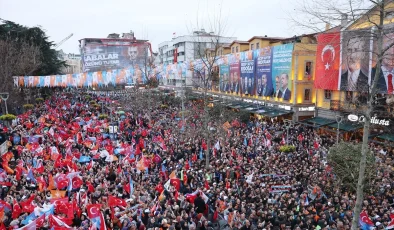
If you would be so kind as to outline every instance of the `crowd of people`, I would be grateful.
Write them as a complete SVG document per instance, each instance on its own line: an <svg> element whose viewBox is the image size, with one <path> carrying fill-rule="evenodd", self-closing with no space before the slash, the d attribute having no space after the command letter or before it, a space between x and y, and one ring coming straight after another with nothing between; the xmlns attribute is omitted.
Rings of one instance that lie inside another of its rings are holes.
<svg viewBox="0 0 394 230"><path fill-rule="evenodd" d="M204 114L198 102L190 101L186 103L187 110L196 112L182 120L180 114L182 105L166 101L136 111L130 97L119 97L97 94L58 92L19 116L11 123L3 126L7 146L1 157L0 182L0 229L152 229L191 229L350 229L356 196L354 192L335 183L336 178L326 160L328 150L336 141L331 135L318 135L313 128L297 124L290 128L288 137L282 123L277 119L251 119L247 124L235 119L225 126L214 120L205 123ZM377 159L378 169L373 185L380 188L374 193L366 196L362 206L377 229L391 226L394 201L392 165L393 150L373 144ZM279 148L286 143L295 146L295 151L283 152ZM213 128L208 137L198 128L206 125Z"/></svg>

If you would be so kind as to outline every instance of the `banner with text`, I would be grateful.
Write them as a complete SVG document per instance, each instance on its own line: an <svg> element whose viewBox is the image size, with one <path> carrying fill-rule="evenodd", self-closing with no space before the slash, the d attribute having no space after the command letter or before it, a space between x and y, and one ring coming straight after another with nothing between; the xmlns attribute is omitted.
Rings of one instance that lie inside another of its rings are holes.
<svg viewBox="0 0 394 230"><path fill-rule="evenodd" d="M257 50L255 50L255 54L254 55L256 62L256 94L260 96L272 96L273 92L272 78L271 69L271 62L272 56L271 47L264 47L264 48Z"/></svg>
<svg viewBox="0 0 394 230"><path fill-rule="evenodd" d="M284 44L286 45L275 46L273 47L272 56L272 81L276 83L273 84L274 96L278 98L282 98L284 100L290 100L292 95L291 91L292 87L291 82L291 72L292 60L293 44Z"/></svg>

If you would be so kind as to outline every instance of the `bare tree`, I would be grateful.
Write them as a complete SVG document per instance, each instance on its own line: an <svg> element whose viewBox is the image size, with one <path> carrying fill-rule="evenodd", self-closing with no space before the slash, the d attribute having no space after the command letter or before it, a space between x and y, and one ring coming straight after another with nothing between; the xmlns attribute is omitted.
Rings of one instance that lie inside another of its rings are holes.
<svg viewBox="0 0 394 230"><path fill-rule="evenodd" d="M195 44L194 51L195 65L190 66L189 70L193 72L193 86L203 90L203 112L204 116L203 123L203 129L204 137L207 141L208 145L208 149L206 153L206 166L208 169L210 162L210 158L209 153L211 145L210 145L212 136L211 133L211 128L209 125L211 118L209 114L209 101L208 92L212 89L214 80L218 75L218 62L221 57L218 52L219 48L225 43L224 38L227 29L226 22L226 18L223 17L221 8L214 14L204 18L204 21L197 17L196 23L189 28L207 28L210 32L206 34L205 30L197 31L194 43Z"/></svg>
<svg viewBox="0 0 394 230"><path fill-rule="evenodd" d="M10 92L10 98L15 101L21 101L21 92L16 87L21 83L16 79L12 79L13 76L29 76L33 72L39 68L41 64L40 58L41 54L39 47L32 45L27 42L15 42L10 39L6 39L4 40L0 40L0 80L2 83L0 86L0 92Z"/></svg>
<svg viewBox="0 0 394 230"><path fill-rule="evenodd" d="M354 38L359 40L366 39L373 42L375 47L367 51L348 51L351 52L367 52L372 59L372 62L376 64L371 70L371 79L370 84L366 83L356 90L359 96L355 98L359 101L362 97L362 102L352 108L359 111L364 116L363 125L363 133L361 153L357 181L357 192L356 201L352 223L352 230L358 229L359 218L362 208L362 204L364 196L365 176L367 161L369 136L373 118L380 103L376 103L381 93L385 93L389 89L382 90L380 83L383 80L382 67L386 61L394 58L390 51L394 45L392 37L393 31L392 27L394 7L392 0L336 0L332 1L316 0L304 0L297 11L303 17L293 18L293 21L298 26L321 32L326 24L340 27L342 35L349 37L340 45L347 46L346 42ZM361 29L365 31L361 34L353 32ZM343 59L341 65L345 63Z"/></svg>

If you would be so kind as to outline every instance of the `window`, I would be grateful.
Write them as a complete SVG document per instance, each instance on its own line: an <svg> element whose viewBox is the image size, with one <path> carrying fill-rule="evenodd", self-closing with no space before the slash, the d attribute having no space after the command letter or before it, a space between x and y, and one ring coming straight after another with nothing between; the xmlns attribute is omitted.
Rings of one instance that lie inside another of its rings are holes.
<svg viewBox="0 0 394 230"><path fill-rule="evenodd" d="M251 44L251 50L254 50L254 44Z"/></svg>
<svg viewBox="0 0 394 230"><path fill-rule="evenodd" d="M327 100L331 100L331 96L332 92L331 90L324 90L324 99Z"/></svg>
<svg viewBox="0 0 394 230"><path fill-rule="evenodd" d="M232 47L232 53L235 53L235 47Z"/></svg>
<svg viewBox="0 0 394 230"><path fill-rule="evenodd" d="M237 45L236 47L236 53L240 52L239 51L239 47Z"/></svg>
<svg viewBox="0 0 394 230"><path fill-rule="evenodd" d="M348 102L352 102L353 100L353 91L347 91L345 96L345 100Z"/></svg>
<svg viewBox="0 0 394 230"><path fill-rule="evenodd" d="M312 78L312 61L306 61L305 64L305 73L304 78L307 78L305 79L311 80Z"/></svg>
<svg viewBox="0 0 394 230"><path fill-rule="evenodd" d="M258 41L256 44L256 49L259 49L260 48L259 44L260 45Z"/></svg>
<svg viewBox="0 0 394 230"><path fill-rule="evenodd" d="M304 92L304 101L310 101L310 99L311 89L305 89Z"/></svg>

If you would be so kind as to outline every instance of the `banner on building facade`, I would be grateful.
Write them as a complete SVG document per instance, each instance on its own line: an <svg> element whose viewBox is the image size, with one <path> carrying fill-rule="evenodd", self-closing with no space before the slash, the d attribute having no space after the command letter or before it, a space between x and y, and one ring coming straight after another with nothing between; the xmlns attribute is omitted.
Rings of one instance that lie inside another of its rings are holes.
<svg viewBox="0 0 394 230"><path fill-rule="evenodd" d="M292 56L293 48L294 44L287 44L283 45L275 46L274 45L272 53L272 81L276 84L273 84L274 97L278 98L282 98L284 100L290 100L292 95L291 88L292 90L291 79Z"/></svg>
<svg viewBox="0 0 394 230"><path fill-rule="evenodd" d="M254 55L256 62L256 94L259 96L272 96L273 92L272 76L271 71L271 62L272 56L271 47L264 47L264 48L256 50L255 49Z"/></svg>
<svg viewBox="0 0 394 230"><path fill-rule="evenodd" d="M253 52L251 51L241 52L240 72L241 76L241 80L242 90L243 94L252 96L255 95L255 83L254 72L255 74L254 67Z"/></svg>
<svg viewBox="0 0 394 230"><path fill-rule="evenodd" d="M241 82L240 73L240 65L239 61L236 61L230 64L230 80L232 77L233 81L233 85L231 87L232 92L237 95L240 95L242 92Z"/></svg>
<svg viewBox="0 0 394 230"><path fill-rule="evenodd" d="M138 66L141 68L144 66L148 57L148 49L149 45L146 43L138 43L131 41L123 41L107 39L85 39L81 48L82 62L83 72L92 72L103 71L109 69L121 69L128 68L131 66L135 68Z"/></svg>
<svg viewBox="0 0 394 230"><path fill-rule="evenodd" d="M378 77L376 88L378 93L389 94L394 94L394 78L393 80L394 72L394 48L393 44L394 38L394 26L391 24L384 27L383 45L383 49L387 49L382 58L381 71ZM372 56L371 70L371 74L369 82L370 86L372 84L372 80L375 78L376 68L376 60L378 52L377 47L378 49L376 38L373 45L374 54L376 54Z"/></svg>
<svg viewBox="0 0 394 230"><path fill-rule="evenodd" d="M371 32L370 30L357 30L355 31L347 31L342 33L341 50L342 61L341 64L341 73L338 80L339 84L339 90L348 91L362 91L367 92L369 88L370 64L370 59L372 47Z"/></svg>
<svg viewBox="0 0 394 230"><path fill-rule="evenodd" d="M340 32L335 32L333 33L322 33L317 36L317 42L316 67L314 84L315 88L319 89L334 90L338 90L338 80L340 65Z"/></svg>
<svg viewBox="0 0 394 230"><path fill-rule="evenodd" d="M230 78L229 71L229 66L224 64L223 64L219 66L219 74L220 78L219 83L219 88L221 92L225 92L229 93L233 92L234 80L233 76L232 74Z"/></svg>

